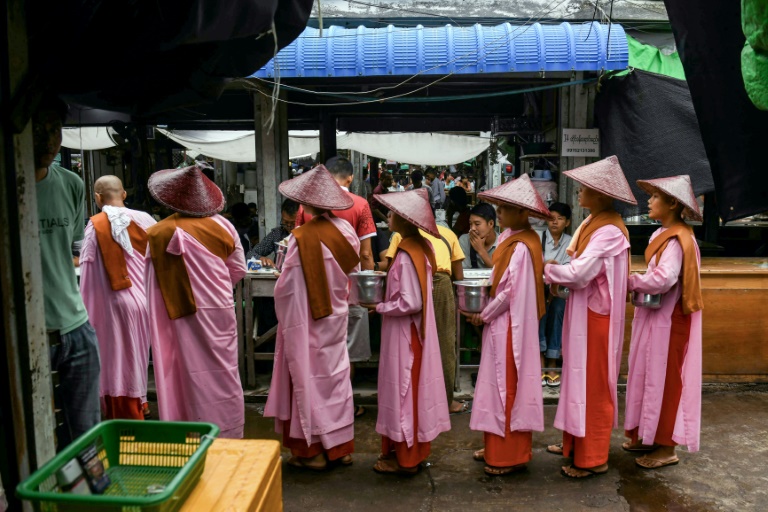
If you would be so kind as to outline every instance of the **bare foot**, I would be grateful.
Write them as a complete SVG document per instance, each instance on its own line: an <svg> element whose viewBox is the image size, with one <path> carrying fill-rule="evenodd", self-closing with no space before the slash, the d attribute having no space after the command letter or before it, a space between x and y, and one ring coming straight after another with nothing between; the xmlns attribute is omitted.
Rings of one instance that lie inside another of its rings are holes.
<svg viewBox="0 0 768 512"><path fill-rule="evenodd" d="M449 414L462 414L466 413L471 412L471 401L463 402L453 401L449 407Z"/></svg>
<svg viewBox="0 0 768 512"><path fill-rule="evenodd" d="M563 444L561 443L557 443L559 444L555 444L547 446L546 451L553 454L558 455L563 455L564 450L563 449Z"/></svg>
<svg viewBox="0 0 768 512"><path fill-rule="evenodd" d="M640 442L632 443L631 441L627 441L622 444L622 449L629 452L650 452L654 450L655 446L653 445L645 445Z"/></svg>
<svg viewBox="0 0 768 512"><path fill-rule="evenodd" d="M350 465L353 463L353 459L350 453L338 459L338 462L343 465Z"/></svg>
<svg viewBox="0 0 768 512"><path fill-rule="evenodd" d="M484 449L481 449L474 452L473 453L473 458L474 460L483 462L485 460L484 457Z"/></svg>
<svg viewBox="0 0 768 512"><path fill-rule="evenodd" d="M607 473L608 469L608 464L606 463L599 466L588 468L580 468L573 465L565 466L561 467L561 473L567 477L576 479L587 478Z"/></svg>
<svg viewBox="0 0 768 512"><path fill-rule="evenodd" d="M298 468L308 469L316 471L326 470L327 462L323 453L311 458L292 457L287 461L288 465Z"/></svg>

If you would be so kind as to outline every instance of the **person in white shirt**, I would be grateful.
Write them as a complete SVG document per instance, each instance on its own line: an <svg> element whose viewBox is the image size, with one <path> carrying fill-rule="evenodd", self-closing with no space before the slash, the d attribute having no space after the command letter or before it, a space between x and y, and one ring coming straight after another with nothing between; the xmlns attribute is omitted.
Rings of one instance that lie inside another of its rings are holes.
<svg viewBox="0 0 768 512"><path fill-rule="evenodd" d="M565 299L549 295L546 314L540 321L539 332L541 359L542 368L547 370L542 376L542 385L556 387L560 386L560 376L557 371L551 369L558 366L557 362L561 355L563 321L565 309ZM564 232L571 223L571 208L567 204L556 202L548 207L552 215L547 224L548 228L542 233L542 243L545 261L555 261L559 264L566 264L571 260L566 251L570 243L572 236Z"/></svg>

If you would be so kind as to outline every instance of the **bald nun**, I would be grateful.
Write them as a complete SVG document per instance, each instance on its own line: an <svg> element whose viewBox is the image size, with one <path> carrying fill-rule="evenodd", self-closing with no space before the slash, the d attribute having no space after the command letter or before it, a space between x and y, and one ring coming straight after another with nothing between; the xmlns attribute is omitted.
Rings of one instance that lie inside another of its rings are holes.
<svg viewBox="0 0 768 512"><path fill-rule="evenodd" d="M101 363L100 392L103 414L108 419L144 419L142 405L146 401L149 348L150 344L147 303L145 288L145 269L147 261L147 228L156 223L148 213L125 208L126 192L120 179L114 175L101 176L94 184L95 201L101 212L91 218L86 228L80 256L80 290L92 325L97 335Z"/></svg>

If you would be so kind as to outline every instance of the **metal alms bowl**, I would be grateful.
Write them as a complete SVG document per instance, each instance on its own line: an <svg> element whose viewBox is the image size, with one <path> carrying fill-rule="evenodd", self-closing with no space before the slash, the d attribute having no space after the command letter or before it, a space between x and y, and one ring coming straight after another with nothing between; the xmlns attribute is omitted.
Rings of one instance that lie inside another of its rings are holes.
<svg viewBox="0 0 768 512"><path fill-rule="evenodd" d="M561 285L559 285L555 287L550 287L550 291L554 290L553 295L559 298L564 299L568 299L568 298L570 294L570 289Z"/></svg>
<svg viewBox="0 0 768 512"><path fill-rule="evenodd" d="M458 309L465 312L476 313L481 313L490 300L490 295L491 285L480 281L468 281L458 281L454 282L457 292L458 303L457 304Z"/></svg>
<svg viewBox="0 0 768 512"><path fill-rule="evenodd" d="M287 246L279 243L276 244L275 257L275 269L278 271L282 271L282 269L287 251Z"/></svg>
<svg viewBox="0 0 768 512"><path fill-rule="evenodd" d="M349 278L353 282L357 289L357 296L359 304L377 304L383 302L385 289L386 276L386 272L376 271L362 271L349 274Z"/></svg>
<svg viewBox="0 0 768 512"><path fill-rule="evenodd" d="M632 304L637 307L642 307L650 309L659 309L661 305L662 294L647 294L636 291L632 291Z"/></svg>

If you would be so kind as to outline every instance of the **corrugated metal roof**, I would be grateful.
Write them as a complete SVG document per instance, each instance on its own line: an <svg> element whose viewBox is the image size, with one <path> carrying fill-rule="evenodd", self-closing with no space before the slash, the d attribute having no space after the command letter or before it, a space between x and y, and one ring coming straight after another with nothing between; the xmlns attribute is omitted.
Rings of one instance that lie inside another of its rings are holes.
<svg viewBox="0 0 768 512"><path fill-rule="evenodd" d="M341 77L426 74L430 75L534 72L593 71L622 69L628 66L628 46L623 26L616 24L611 25L596 23L571 24L565 22L553 25L540 24L516 25L506 23L495 26L476 25L467 27L450 26L427 28L421 26L406 28L391 25L381 28L360 27L353 29L331 26L324 30L321 38L318 29L308 28L293 42L277 55L280 77ZM270 79L275 76L274 59L251 76Z"/></svg>

